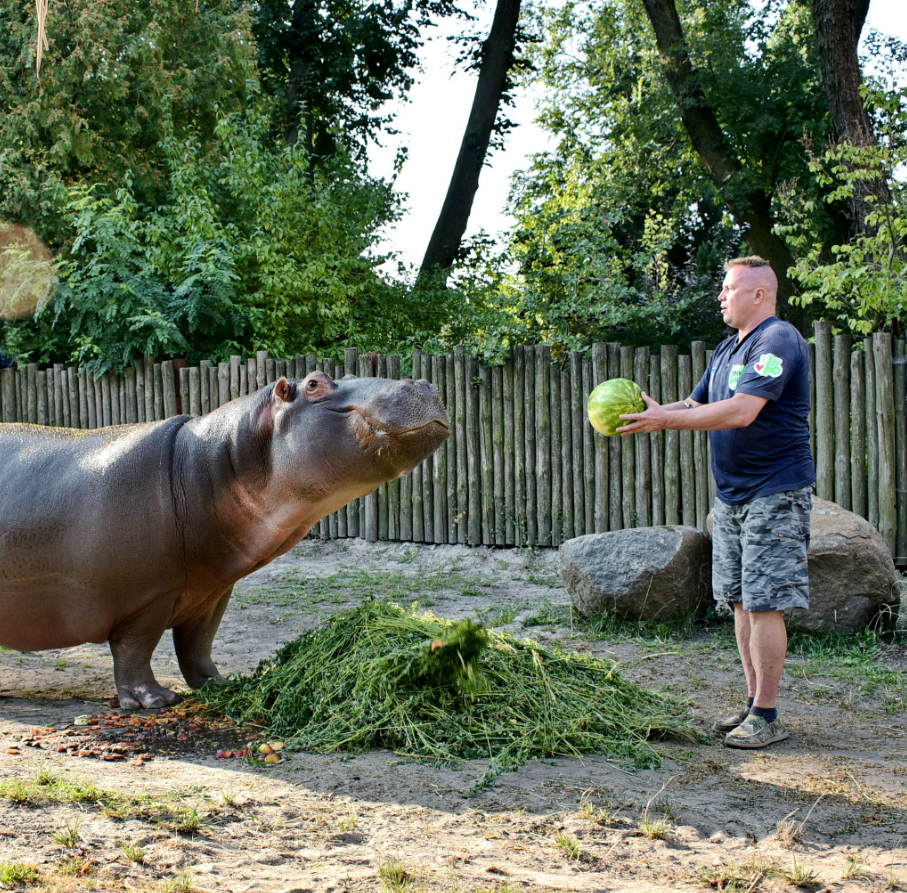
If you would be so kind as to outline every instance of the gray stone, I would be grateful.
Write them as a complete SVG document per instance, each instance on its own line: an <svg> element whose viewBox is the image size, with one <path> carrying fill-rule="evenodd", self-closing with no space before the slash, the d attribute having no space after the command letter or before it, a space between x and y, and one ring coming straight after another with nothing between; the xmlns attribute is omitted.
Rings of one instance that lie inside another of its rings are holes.
<svg viewBox="0 0 907 893"><path fill-rule="evenodd" d="M811 517L811 540L808 555L808 568L810 587L810 608L790 611L787 625L792 629L821 633L836 631L846 633L859 631L872 624L889 625L896 622L900 600L900 579L888 548L879 532L864 518L833 503L814 496ZM711 532L711 513L707 524Z"/></svg>
<svg viewBox="0 0 907 893"><path fill-rule="evenodd" d="M816 632L854 632L865 628L873 622L894 623L899 602L899 578L890 551L881 535L868 521L834 503L814 497L811 518L811 540L808 558L810 589L810 609L792 611L789 621L790 627Z"/></svg>
<svg viewBox="0 0 907 893"><path fill-rule="evenodd" d="M630 529L582 536L565 542L560 548L561 577L575 607L586 617L611 613L626 619L665 621L690 614L709 601L710 595L711 567L711 545L708 537L694 527L662 526Z"/></svg>

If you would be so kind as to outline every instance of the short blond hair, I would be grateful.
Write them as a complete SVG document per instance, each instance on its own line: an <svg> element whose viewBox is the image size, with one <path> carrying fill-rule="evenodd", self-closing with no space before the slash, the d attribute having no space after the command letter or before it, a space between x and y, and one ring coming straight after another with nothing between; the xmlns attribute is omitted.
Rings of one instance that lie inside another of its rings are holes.
<svg viewBox="0 0 907 893"><path fill-rule="evenodd" d="M726 261L724 270L728 271L732 268L738 266L744 266L752 269L771 266L770 261L758 256L753 255L749 256L733 258Z"/></svg>

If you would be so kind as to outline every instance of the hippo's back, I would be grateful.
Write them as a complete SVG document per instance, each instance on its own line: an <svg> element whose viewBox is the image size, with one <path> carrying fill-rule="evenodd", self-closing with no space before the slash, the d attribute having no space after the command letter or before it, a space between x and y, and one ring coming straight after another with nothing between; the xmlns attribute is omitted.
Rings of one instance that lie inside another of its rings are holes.
<svg viewBox="0 0 907 893"><path fill-rule="evenodd" d="M111 625L129 608L128 594L159 587L154 577L167 578L165 559L177 551L170 479L173 441L183 419L84 431L28 425L0 425L0 611L5 619L0 630L0 644L23 649L58 647L88 640L104 641Z"/></svg>

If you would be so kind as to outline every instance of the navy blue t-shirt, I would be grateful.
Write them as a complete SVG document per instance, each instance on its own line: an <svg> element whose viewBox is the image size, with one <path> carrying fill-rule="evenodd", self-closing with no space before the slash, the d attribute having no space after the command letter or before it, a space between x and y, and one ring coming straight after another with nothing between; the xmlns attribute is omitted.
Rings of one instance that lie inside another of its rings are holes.
<svg viewBox="0 0 907 893"><path fill-rule="evenodd" d="M739 343L737 334L723 341L713 353L709 366L690 397L698 403L715 403L741 393L768 398L768 402L748 427L710 432L713 471L717 484L718 496L725 504L738 505L759 497L810 486L815 482L815 468L809 442L808 416L810 407L809 358L805 341L793 326L771 316Z"/></svg>

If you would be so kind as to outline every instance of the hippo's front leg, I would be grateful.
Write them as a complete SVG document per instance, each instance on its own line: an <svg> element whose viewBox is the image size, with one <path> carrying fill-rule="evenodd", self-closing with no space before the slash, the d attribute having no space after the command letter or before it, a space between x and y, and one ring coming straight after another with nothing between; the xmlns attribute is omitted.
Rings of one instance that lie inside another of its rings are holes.
<svg viewBox="0 0 907 893"><path fill-rule="evenodd" d="M212 659L211 653L214 639L231 596L232 585L215 604L211 612L200 619L182 624L173 628L174 646L181 671L187 683L194 689L199 689L211 680L219 681L223 679Z"/></svg>
<svg viewBox="0 0 907 893"><path fill-rule="evenodd" d="M124 709L150 708L170 705L179 701L179 696L174 692L160 685L155 678L151 666L152 655L166 628L172 609L172 601L162 598L116 627L109 636L109 646L114 660L114 676L120 707Z"/></svg>

